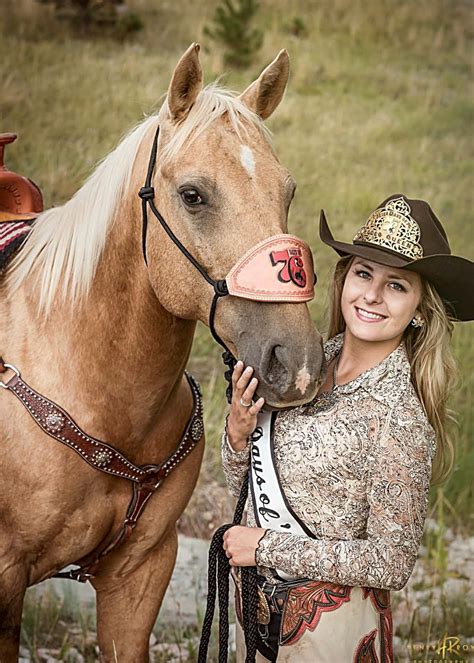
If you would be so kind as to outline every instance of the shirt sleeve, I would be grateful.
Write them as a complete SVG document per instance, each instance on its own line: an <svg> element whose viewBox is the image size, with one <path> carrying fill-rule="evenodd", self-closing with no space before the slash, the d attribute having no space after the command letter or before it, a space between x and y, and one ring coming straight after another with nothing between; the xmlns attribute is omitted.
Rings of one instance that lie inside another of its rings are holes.
<svg viewBox="0 0 474 663"><path fill-rule="evenodd" d="M291 575L340 584L398 590L404 587L413 571L422 537L428 502L432 462L436 446L434 431L425 418L421 418L418 412L398 408L398 412L393 412L385 432L375 444L367 459L369 464L369 478L366 494L369 509L365 537L351 540L315 539L305 536L268 530L259 543L256 553L257 566L281 569Z"/></svg>
<svg viewBox="0 0 474 663"><path fill-rule="evenodd" d="M221 444L221 452L223 469L227 485L230 492L234 497L239 497L243 481L249 467L250 459L250 446L248 442L246 447L240 451L234 451L231 446L227 434L227 428L225 427L222 435Z"/></svg>

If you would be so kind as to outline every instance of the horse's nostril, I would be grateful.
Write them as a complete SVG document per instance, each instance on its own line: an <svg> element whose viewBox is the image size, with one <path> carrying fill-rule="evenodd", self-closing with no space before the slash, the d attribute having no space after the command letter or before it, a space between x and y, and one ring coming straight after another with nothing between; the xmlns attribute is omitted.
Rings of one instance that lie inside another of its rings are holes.
<svg viewBox="0 0 474 663"><path fill-rule="evenodd" d="M288 372L284 362L284 351L281 345L276 345L272 347L269 357L266 374L266 380L269 384L276 385L279 389L286 387L288 379Z"/></svg>

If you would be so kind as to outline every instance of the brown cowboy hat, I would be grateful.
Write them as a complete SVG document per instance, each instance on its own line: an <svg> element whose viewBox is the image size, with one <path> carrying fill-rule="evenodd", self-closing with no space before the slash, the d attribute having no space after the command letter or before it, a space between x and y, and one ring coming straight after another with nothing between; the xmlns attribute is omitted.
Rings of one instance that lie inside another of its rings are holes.
<svg viewBox="0 0 474 663"><path fill-rule="evenodd" d="M340 256L353 255L386 265L417 272L431 283L443 299L449 313L457 320L465 321L474 319L474 300L472 293L474 282L474 262L462 257L452 255L446 234L440 222L427 202L420 200L411 200L400 194L394 194L382 202L370 216L364 225L355 236L352 243L346 243L335 240L328 226L324 210L321 210L320 223L320 237L322 241L333 248Z"/></svg>

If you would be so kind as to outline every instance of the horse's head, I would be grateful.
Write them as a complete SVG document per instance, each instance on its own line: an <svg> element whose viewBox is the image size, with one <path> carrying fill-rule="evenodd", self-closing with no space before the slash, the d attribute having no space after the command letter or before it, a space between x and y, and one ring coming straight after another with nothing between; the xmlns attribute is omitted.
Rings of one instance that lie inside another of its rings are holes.
<svg viewBox="0 0 474 663"><path fill-rule="evenodd" d="M296 187L288 170L281 165L273 151L263 124L281 101L288 78L290 61L284 50L238 98L213 86L202 90L202 72L198 56L199 46L192 45L176 66L165 102L158 117L160 130L156 163L152 181L155 191L155 205L179 240L213 279L223 279L235 263L252 247L266 238L287 232L287 214ZM259 381L259 393L271 407L284 407L308 401L315 395L324 363L321 339L311 320L306 303L262 302L229 295L220 299L216 310L215 323L216 331L236 357L253 366ZM207 324L214 292L212 287L166 234L153 215L149 213L147 240L148 273L151 283L160 302L168 311L181 318L198 319ZM150 150L150 140L142 143L137 163L143 179Z"/></svg>

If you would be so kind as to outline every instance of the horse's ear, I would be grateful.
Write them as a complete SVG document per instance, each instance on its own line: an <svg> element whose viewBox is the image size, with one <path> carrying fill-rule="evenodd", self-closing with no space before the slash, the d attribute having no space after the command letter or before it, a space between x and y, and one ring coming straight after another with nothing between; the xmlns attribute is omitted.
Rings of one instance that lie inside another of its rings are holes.
<svg viewBox="0 0 474 663"><path fill-rule="evenodd" d="M266 67L257 80L252 83L240 96L241 100L252 110L264 120L270 116L279 104L283 96L289 76L289 58L287 50L283 49L273 61Z"/></svg>
<svg viewBox="0 0 474 663"><path fill-rule="evenodd" d="M182 119L186 116L202 88L202 70L198 56L200 48L199 44L193 43L182 56L177 65L174 71L167 95L168 103L171 118L174 122Z"/></svg>

